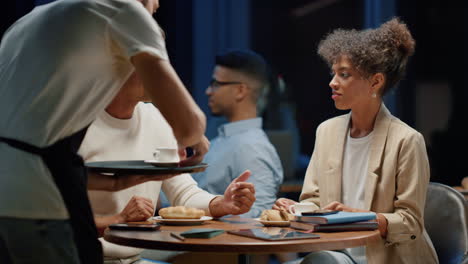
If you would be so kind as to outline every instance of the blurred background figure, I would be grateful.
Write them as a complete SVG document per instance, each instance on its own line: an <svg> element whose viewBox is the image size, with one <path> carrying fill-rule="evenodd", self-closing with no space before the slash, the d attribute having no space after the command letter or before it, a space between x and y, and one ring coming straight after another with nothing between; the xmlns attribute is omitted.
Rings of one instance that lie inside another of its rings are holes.
<svg viewBox="0 0 468 264"><path fill-rule="evenodd" d="M257 53L247 50L233 50L216 57L211 83L206 90L209 101L209 106L213 115L226 117L229 122L218 128L218 136L211 141L210 149L203 161L210 165L205 172L194 174L193 178L198 182L200 187L214 194L222 194L230 181L235 178L238 173L248 169L253 173L248 181L254 183L256 190L256 200L251 210L241 216L254 218L259 216L263 210L271 208L275 200L278 189L283 180L283 174L281 162L275 149L262 129L262 119L257 116L258 108L262 107L269 89L270 69L266 61Z"/></svg>

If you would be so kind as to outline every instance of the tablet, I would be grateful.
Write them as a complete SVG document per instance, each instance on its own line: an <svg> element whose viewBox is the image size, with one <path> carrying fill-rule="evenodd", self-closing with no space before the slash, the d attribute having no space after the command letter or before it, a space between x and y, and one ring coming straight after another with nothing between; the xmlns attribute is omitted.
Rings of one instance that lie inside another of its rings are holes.
<svg viewBox="0 0 468 264"><path fill-rule="evenodd" d="M302 232L285 229L285 228L270 227L268 228L247 229L231 230L226 232L236 235L249 237L272 241L288 240L303 239L320 238L320 236L316 234Z"/></svg>
<svg viewBox="0 0 468 264"><path fill-rule="evenodd" d="M140 231L155 231L160 229L160 227L157 223L149 224L145 224L127 223L117 223L115 224L108 225L110 229L119 230Z"/></svg>

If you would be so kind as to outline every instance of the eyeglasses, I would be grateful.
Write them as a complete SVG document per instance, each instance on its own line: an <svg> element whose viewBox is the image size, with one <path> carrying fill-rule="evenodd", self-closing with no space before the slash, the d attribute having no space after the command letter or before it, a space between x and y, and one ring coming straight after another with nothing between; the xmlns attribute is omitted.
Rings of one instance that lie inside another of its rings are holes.
<svg viewBox="0 0 468 264"><path fill-rule="evenodd" d="M215 91L221 87L226 85L241 84L241 82L225 82L217 81L216 79L212 79L210 82L209 87L213 90L211 91Z"/></svg>

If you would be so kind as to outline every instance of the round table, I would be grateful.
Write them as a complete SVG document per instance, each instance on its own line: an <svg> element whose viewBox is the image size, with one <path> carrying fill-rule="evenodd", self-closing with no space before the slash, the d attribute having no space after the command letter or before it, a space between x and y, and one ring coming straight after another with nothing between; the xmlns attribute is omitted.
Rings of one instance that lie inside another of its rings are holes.
<svg viewBox="0 0 468 264"><path fill-rule="evenodd" d="M321 236L317 239L306 239L275 241L269 241L246 237L225 233L210 239L191 238L187 238L183 241L171 236L171 232L178 233L194 228L210 228L227 230L231 230L255 228L267 228L252 219L240 218L226 218L224 219L206 221L203 225L193 226L182 226L162 225L160 231L120 231L107 229L104 234L104 240L121 245L128 246L151 249L199 252L215 252L238 253L243 255L239 258L240 262L248 262L247 254L290 252L307 252L325 250L333 250L363 246L380 239L379 230L369 231L339 232L325 233L315 233Z"/></svg>

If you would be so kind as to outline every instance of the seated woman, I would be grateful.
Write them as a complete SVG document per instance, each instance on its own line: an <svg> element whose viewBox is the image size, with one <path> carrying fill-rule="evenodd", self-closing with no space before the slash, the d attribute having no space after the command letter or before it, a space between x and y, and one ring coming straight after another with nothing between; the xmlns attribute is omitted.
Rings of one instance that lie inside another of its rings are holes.
<svg viewBox="0 0 468 264"><path fill-rule="evenodd" d="M408 59L414 52L415 41L405 24L395 18L377 28L359 31L339 29L328 35L319 45L318 54L331 66L332 78L330 85L336 109L351 110L350 113L327 120L318 127L314 152L306 173L300 201L314 202L318 208L358 212L371 211L377 213L381 240L371 244L359 251L350 250L341 252L322 251L310 254L303 259L302 263L347 263L354 263L360 259L368 263L438 263L437 255L424 228L423 211L430 172L424 139L421 134L391 114L382 102L382 97L403 78ZM274 209L286 208L297 202L282 198L276 201Z"/></svg>

